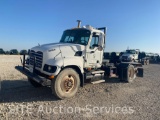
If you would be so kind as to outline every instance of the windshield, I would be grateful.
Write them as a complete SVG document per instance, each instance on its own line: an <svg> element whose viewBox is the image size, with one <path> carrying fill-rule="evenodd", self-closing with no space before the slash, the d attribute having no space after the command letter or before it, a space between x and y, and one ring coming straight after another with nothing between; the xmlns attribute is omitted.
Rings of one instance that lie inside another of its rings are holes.
<svg viewBox="0 0 160 120"><path fill-rule="evenodd" d="M91 34L89 30L79 29L77 30L68 30L64 31L64 32L60 41L60 43L71 43L76 44L87 45L89 40L90 34Z"/></svg>
<svg viewBox="0 0 160 120"><path fill-rule="evenodd" d="M135 50L126 50L126 53L133 54L137 53L136 52Z"/></svg>

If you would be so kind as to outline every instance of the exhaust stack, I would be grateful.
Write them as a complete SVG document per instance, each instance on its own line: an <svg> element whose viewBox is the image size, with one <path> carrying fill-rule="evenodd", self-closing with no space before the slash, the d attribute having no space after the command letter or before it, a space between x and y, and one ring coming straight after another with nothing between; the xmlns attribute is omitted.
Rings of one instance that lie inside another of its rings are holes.
<svg viewBox="0 0 160 120"><path fill-rule="evenodd" d="M81 24L81 20L77 20L78 24L78 26L76 27L80 28Z"/></svg>

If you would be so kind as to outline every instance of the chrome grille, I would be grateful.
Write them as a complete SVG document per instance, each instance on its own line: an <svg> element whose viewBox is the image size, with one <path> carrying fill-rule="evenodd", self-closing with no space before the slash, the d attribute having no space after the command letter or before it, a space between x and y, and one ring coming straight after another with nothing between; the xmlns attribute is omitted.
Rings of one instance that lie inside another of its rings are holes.
<svg viewBox="0 0 160 120"><path fill-rule="evenodd" d="M33 50L31 50L30 53L30 60L29 61L30 65L34 65L34 58L35 60L35 67L41 68L42 67L43 59L43 53L39 51L37 52L36 52Z"/></svg>

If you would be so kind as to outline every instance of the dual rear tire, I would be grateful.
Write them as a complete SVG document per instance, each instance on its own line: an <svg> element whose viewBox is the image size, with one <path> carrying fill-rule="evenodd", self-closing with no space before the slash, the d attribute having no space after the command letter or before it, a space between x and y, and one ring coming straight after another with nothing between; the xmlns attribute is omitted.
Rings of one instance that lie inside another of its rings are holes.
<svg viewBox="0 0 160 120"><path fill-rule="evenodd" d="M134 67L133 65L129 65L127 68L126 75L127 76L125 80L125 82L129 82L127 83L133 82L136 77Z"/></svg>
<svg viewBox="0 0 160 120"><path fill-rule="evenodd" d="M120 69L118 70L120 70L119 75L120 80L125 82L129 83L133 82L136 77L136 75L135 70L133 65L129 65L125 64L126 65L121 65Z"/></svg>

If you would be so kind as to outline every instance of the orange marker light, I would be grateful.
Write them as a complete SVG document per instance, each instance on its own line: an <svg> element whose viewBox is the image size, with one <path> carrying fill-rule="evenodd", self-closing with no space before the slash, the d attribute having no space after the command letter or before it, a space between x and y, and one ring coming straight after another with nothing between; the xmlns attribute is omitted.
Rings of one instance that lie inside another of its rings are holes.
<svg viewBox="0 0 160 120"><path fill-rule="evenodd" d="M53 79L54 78L53 74L52 76L49 76L49 79Z"/></svg>

